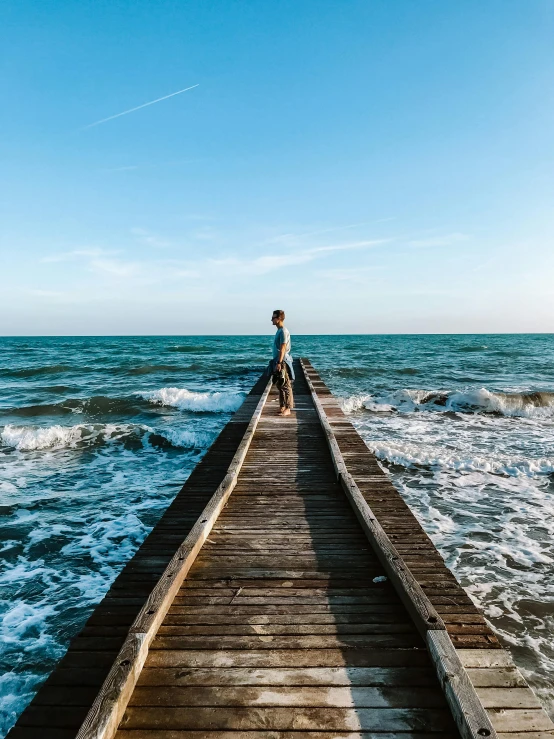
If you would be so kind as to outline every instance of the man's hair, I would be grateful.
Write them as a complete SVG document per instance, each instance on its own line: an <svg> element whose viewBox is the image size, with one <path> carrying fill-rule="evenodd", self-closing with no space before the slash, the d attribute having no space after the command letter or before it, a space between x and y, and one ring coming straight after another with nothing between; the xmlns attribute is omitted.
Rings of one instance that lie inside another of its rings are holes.
<svg viewBox="0 0 554 739"><path fill-rule="evenodd" d="M275 310L274 309L273 314L274 317L279 319L280 320L284 320L285 318L285 312L282 310Z"/></svg>

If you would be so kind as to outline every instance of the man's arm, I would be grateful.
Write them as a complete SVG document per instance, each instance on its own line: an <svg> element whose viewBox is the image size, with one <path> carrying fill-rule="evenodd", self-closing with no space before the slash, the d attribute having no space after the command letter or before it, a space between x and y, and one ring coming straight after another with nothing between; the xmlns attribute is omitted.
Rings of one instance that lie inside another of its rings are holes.
<svg viewBox="0 0 554 739"><path fill-rule="evenodd" d="M278 361L276 367L277 371L280 371L281 369L285 354L286 354L286 342L284 341L281 346L280 348Z"/></svg>

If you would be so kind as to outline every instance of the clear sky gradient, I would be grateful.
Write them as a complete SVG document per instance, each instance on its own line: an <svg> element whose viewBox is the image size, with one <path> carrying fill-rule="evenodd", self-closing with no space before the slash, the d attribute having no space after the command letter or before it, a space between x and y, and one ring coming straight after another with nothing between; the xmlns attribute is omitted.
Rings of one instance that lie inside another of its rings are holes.
<svg viewBox="0 0 554 739"><path fill-rule="evenodd" d="M266 333L272 308L284 308L295 333L553 331L554 306L554 0L196 0L78 0L4 0L0 6L1 45L0 334L77 334Z"/></svg>

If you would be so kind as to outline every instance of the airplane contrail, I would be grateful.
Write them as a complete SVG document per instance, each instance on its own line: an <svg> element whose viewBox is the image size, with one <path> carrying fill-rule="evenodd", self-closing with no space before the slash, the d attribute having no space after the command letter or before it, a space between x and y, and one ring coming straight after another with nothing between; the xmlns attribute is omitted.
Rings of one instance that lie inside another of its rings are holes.
<svg viewBox="0 0 554 739"><path fill-rule="evenodd" d="M182 93L195 88L199 86L199 84L195 84L195 85L188 87L165 96L143 104L133 108L84 126L82 130L84 130L98 125L133 112Z"/></svg>

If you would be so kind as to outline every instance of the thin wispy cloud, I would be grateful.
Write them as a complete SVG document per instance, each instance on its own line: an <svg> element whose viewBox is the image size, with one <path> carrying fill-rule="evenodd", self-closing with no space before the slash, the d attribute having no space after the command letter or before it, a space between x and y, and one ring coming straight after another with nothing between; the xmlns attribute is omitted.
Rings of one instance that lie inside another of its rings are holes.
<svg viewBox="0 0 554 739"><path fill-rule="evenodd" d="M394 220L396 219L394 217L390 217L368 222L360 222L334 227L319 229L307 232L295 233L288 233L282 234L267 240L266 243L294 241L330 233L338 232L370 225L387 222Z"/></svg>
<svg viewBox="0 0 554 739"><path fill-rule="evenodd" d="M132 288L165 284L198 278L199 274L195 269L191 269L189 263L183 260L165 259L133 259L101 257L89 259L86 263L87 271L102 277L110 283L117 284L119 288Z"/></svg>
<svg viewBox="0 0 554 739"><path fill-rule="evenodd" d="M353 250L367 249L388 243L391 239L379 239L344 243L307 249L301 251L278 254L263 255L250 260L243 260L235 258L215 259L208 260L211 265L231 269L236 273L262 275L286 267L311 262L334 252Z"/></svg>
<svg viewBox="0 0 554 739"><path fill-rule="evenodd" d="M308 238L334 232L346 230L367 225L364 223L355 223L342 226L322 229L315 230L308 232L294 233L292 232L279 235L268 240L267 243L281 242L285 242Z"/></svg>
<svg viewBox="0 0 554 739"><path fill-rule="evenodd" d="M444 235L418 239L414 239L407 241L407 244L412 247L419 248L426 248L447 246L466 241L470 238L467 234L457 232Z"/></svg>
<svg viewBox="0 0 554 739"><path fill-rule="evenodd" d="M199 86L199 83L175 92L124 111L97 121L82 127L82 131L91 128L139 110L178 95L195 88Z"/></svg>
<svg viewBox="0 0 554 739"><path fill-rule="evenodd" d="M328 252L332 252L352 250L368 248L385 244L390 243L393 239L378 239L376 240L369 240L332 245L329 246L315 247L307 251L308 254L314 254Z"/></svg>

